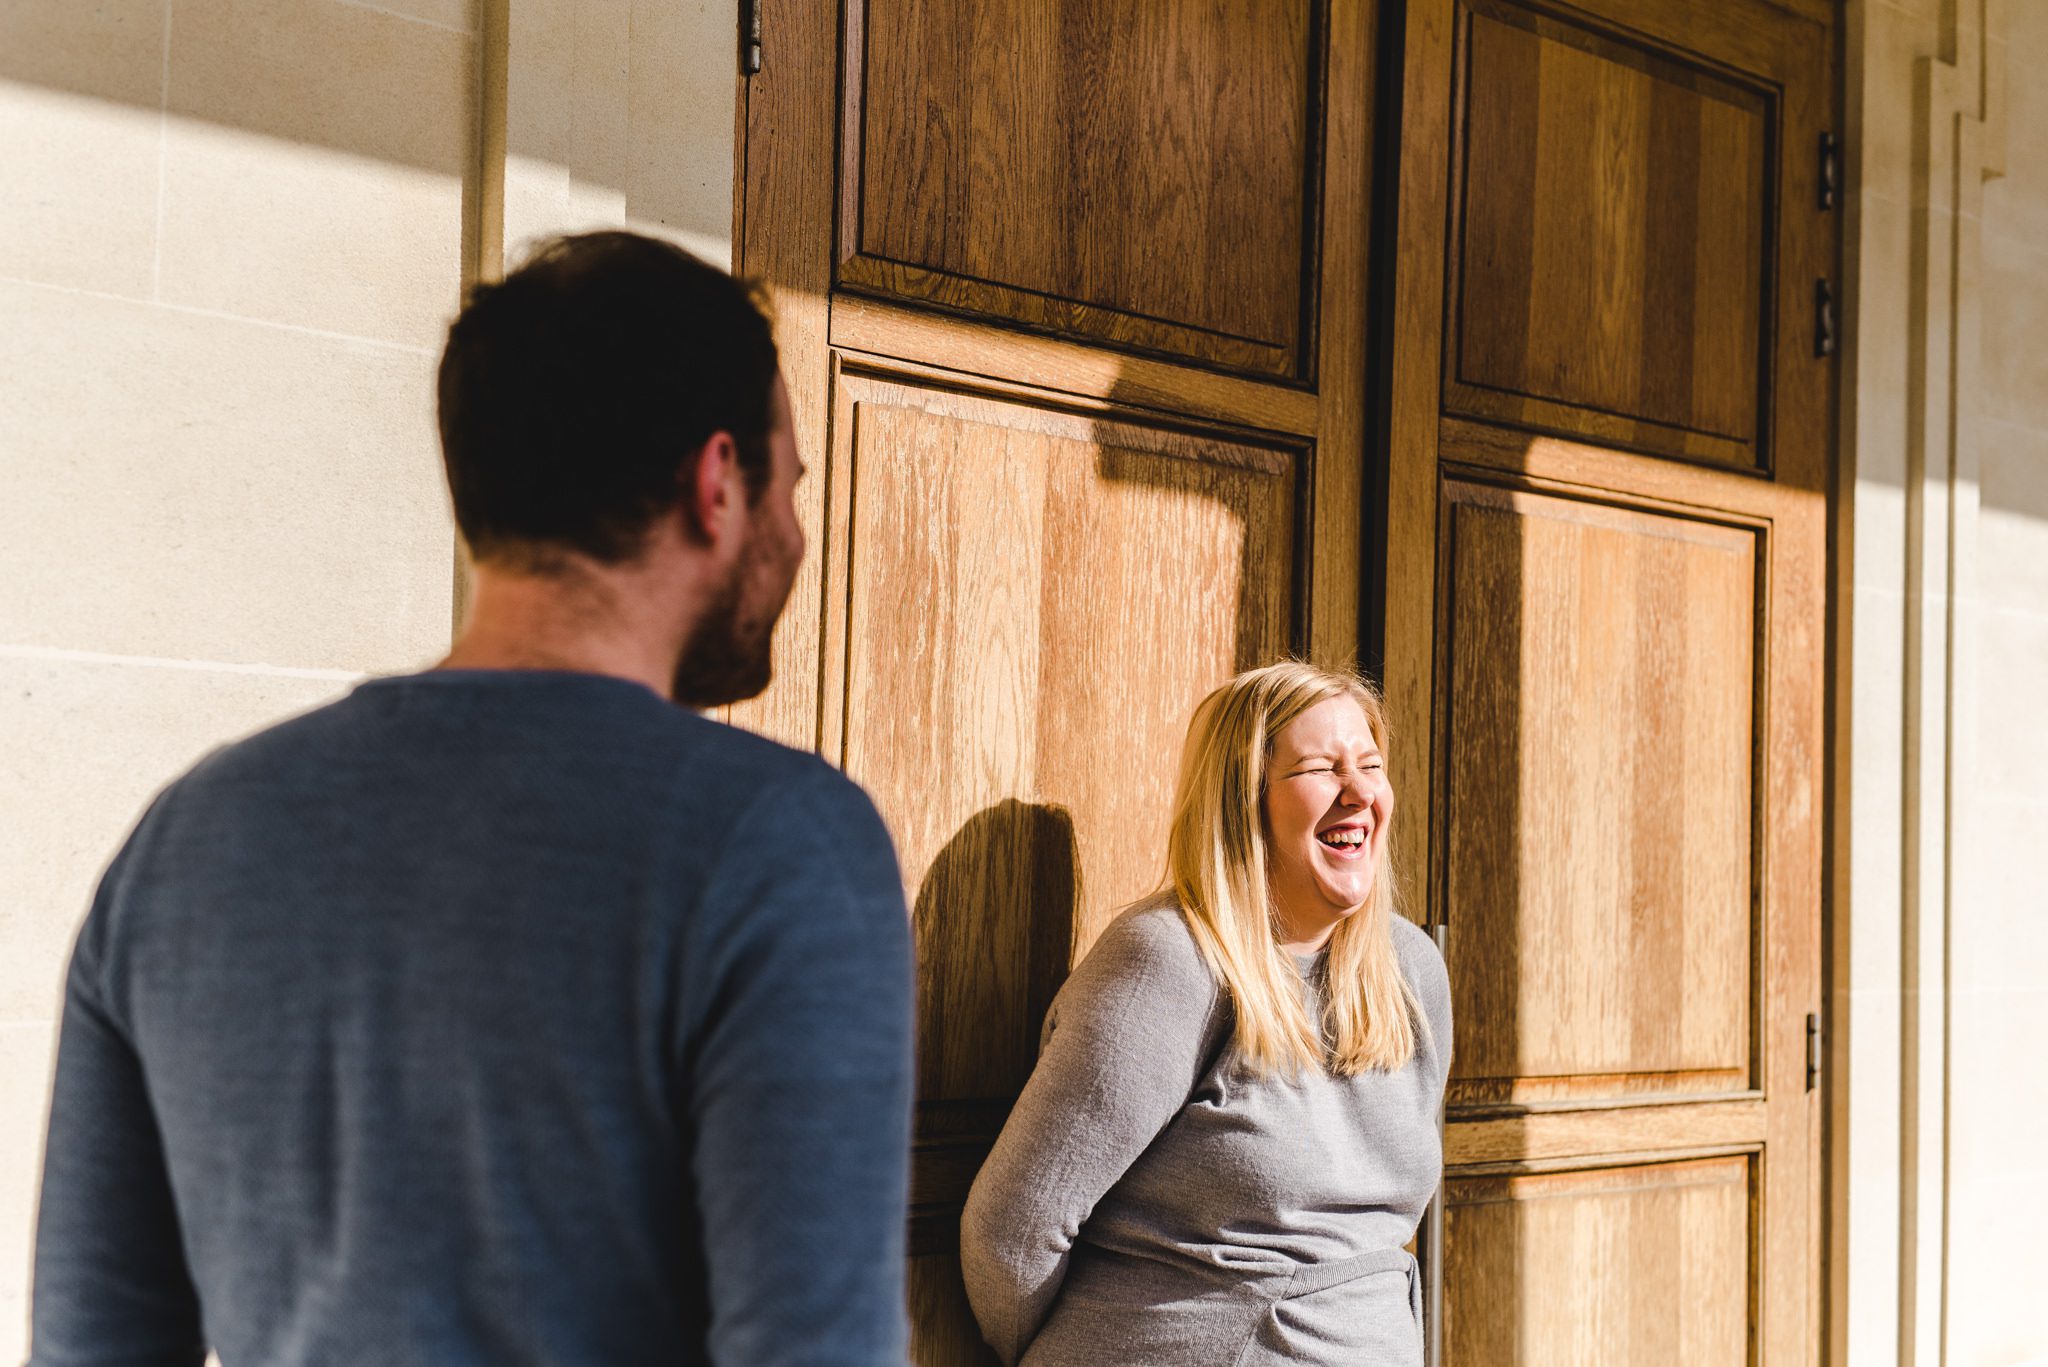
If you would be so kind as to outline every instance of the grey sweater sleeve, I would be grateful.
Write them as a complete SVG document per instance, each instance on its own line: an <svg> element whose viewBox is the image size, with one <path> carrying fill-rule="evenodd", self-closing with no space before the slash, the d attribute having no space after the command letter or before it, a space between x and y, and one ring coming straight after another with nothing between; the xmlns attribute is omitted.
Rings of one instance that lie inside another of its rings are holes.
<svg viewBox="0 0 2048 1367"><path fill-rule="evenodd" d="M1222 993L1173 907L1153 905L1127 912L1108 928L1057 996L1047 1019L1040 1059L967 1200L962 1223L962 1263L969 1300L987 1341L1005 1364L1014 1364L1041 1328L1060 1290L1074 1240L1095 1206L1183 1106L1227 1028L1228 1011Z"/></svg>
<svg viewBox="0 0 2048 1367"><path fill-rule="evenodd" d="M692 957L702 978L692 998L708 1005L685 1046L684 1069L695 1133L693 1165L709 1273L711 1361L755 1367L899 1367L907 1357L904 1268L913 1068L909 922L892 842L866 794L820 762L799 783L766 790L753 802L704 898L715 914L698 919L706 937ZM807 853L790 850L791 829L800 829Z"/></svg>
<svg viewBox="0 0 2048 1367"><path fill-rule="evenodd" d="M110 906L124 883L123 871L140 832L109 869L75 946L68 977L47 1141L35 1261L32 1367L112 1363L195 1367L207 1356L198 1300L186 1265L170 1178L139 1059L104 988L101 965Z"/></svg>
<svg viewBox="0 0 2048 1367"><path fill-rule="evenodd" d="M1434 1066L1434 1083L1440 1095L1447 1077L1454 1046L1451 997L1446 965L1429 933L1403 917L1395 916L1390 927L1401 971L1415 994L1429 1038L1417 1042Z"/></svg>

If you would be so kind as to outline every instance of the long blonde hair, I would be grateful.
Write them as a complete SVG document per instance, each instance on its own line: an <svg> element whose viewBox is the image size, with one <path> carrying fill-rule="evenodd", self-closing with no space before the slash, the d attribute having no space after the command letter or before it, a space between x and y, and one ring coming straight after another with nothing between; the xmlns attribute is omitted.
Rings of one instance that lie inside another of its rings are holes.
<svg viewBox="0 0 2048 1367"><path fill-rule="evenodd" d="M1285 727L1315 705L1337 696L1357 701L1382 752L1388 742L1385 709L1376 690L1359 675L1286 660L1240 674L1209 694L1196 708L1185 743L1169 833L1166 880L1204 958L1233 1001L1238 1052L1253 1068L1266 1073L1327 1069L1340 1075L1401 1068L1414 1056L1419 1006L1399 967L1391 932L1398 894L1391 862L1392 841L1383 837L1368 904L1336 926L1329 944L1323 1021L1313 1021L1300 996L1299 973L1283 952L1269 885L1264 797L1273 741Z"/></svg>

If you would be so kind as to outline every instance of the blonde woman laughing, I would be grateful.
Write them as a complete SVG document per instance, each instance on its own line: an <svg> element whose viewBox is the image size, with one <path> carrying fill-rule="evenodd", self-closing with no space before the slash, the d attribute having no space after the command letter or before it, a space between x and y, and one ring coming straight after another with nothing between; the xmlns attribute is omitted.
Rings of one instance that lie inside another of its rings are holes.
<svg viewBox="0 0 2048 1367"><path fill-rule="evenodd" d="M962 1222L962 1267L979 1326L1004 1363L1034 1367L1111 1367L1115 1364L1342 1364L1346 1367L1414 1367L1422 1361L1419 1282L1408 1244L1442 1170L1436 1119L1451 1052L1447 974L1432 942L1397 912L1387 844L1395 803L1385 768L1386 720L1379 696L1360 678L1286 661L1236 677L1202 701L1190 726L1169 830L1165 889L1116 918L1060 992L1047 1018L1040 1061L969 1197Z"/></svg>

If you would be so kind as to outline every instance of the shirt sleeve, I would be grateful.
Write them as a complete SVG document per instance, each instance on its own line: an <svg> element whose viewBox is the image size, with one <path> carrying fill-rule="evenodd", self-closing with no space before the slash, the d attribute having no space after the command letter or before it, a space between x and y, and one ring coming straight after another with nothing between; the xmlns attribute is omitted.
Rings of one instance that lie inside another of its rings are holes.
<svg viewBox="0 0 2048 1367"><path fill-rule="evenodd" d="M1095 1207L1186 1102L1209 1062L1224 1027L1220 992L1175 910L1165 908L1129 914L1112 925L1055 998L1038 1063L970 1192L962 1218L961 1257L968 1297L984 1337L1005 1365L1016 1363L1043 1325L1060 1293L1073 1243Z"/></svg>
<svg viewBox="0 0 2048 1367"><path fill-rule="evenodd" d="M185 1259L171 1184L139 1057L109 1006L100 969L102 944L112 903L121 895L123 858L117 858L102 881L94 906L75 944L68 974L45 1154L35 1254L30 1367L82 1367L92 1364L195 1366L207 1357L198 1301Z"/></svg>
<svg viewBox="0 0 2048 1367"><path fill-rule="evenodd" d="M1392 928L1404 973L1422 1011L1428 1037L1417 1044L1428 1053L1439 1096L1447 1078L1454 1048L1451 994L1445 962L1432 937L1420 927L1397 916Z"/></svg>
<svg viewBox="0 0 2048 1367"><path fill-rule="evenodd" d="M772 786L755 799L704 891L691 977L698 1006L678 1047L694 1140L692 1164L709 1278L711 1361L743 1367L902 1367L908 1354L904 1272L911 1103L913 1090L911 950L901 875L887 831L864 793L820 761L793 782Z"/></svg>

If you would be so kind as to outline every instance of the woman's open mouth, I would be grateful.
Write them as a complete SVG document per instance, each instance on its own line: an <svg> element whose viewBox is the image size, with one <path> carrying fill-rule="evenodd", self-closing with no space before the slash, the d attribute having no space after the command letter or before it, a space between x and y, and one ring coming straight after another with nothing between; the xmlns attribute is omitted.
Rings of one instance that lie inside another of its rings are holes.
<svg viewBox="0 0 2048 1367"><path fill-rule="evenodd" d="M1361 825L1346 825L1317 832L1317 839L1324 847L1343 857L1356 858L1364 851L1370 833Z"/></svg>

